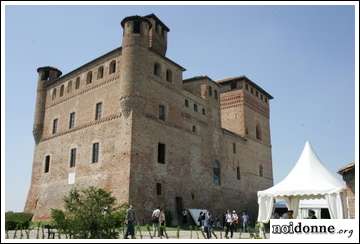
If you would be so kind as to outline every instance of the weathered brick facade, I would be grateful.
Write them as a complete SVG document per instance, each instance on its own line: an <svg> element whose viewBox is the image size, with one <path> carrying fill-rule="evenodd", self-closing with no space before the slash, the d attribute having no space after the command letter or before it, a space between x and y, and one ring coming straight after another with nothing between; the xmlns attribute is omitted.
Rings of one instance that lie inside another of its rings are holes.
<svg viewBox="0 0 360 244"><path fill-rule="evenodd" d="M176 220L178 210L182 208L206 208L214 211L217 216L227 209L248 210L255 220L257 211L257 201L256 192L272 186L273 182L269 117L269 103L270 95L245 76L215 81L206 76L201 76L183 80L182 75L184 68L165 57L168 29L155 15L126 17L122 22L123 32L122 46L98 58L63 76L59 70L51 67L38 68L39 73L34 128L35 145L31 185L24 211L34 212L34 219L45 219L49 217L49 208L62 208L62 197L73 187L99 186L112 191L119 202L130 202L136 209L140 221L148 221L154 207L163 206L172 212ZM165 144L164 163L158 163L159 143ZM99 160L93 164L93 143L99 143ZM75 167L70 167L70 150L76 148ZM97 103L101 103L100 118L95 119ZM75 112L72 129L69 121L71 112ZM163 114L159 117L159 109L164 109ZM161 183L161 195L158 190ZM46 162L46 155L51 159ZM54 119L59 121L54 125Z"/></svg>

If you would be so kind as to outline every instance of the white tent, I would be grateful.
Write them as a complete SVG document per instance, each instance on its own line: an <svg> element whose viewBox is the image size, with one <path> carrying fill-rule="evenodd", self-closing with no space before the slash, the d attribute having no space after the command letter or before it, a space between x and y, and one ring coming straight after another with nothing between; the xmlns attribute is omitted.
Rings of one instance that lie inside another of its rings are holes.
<svg viewBox="0 0 360 244"><path fill-rule="evenodd" d="M345 182L337 178L328 170L324 166L314 152L309 142L307 142L299 159L294 167L287 176L281 182L270 188L262 191L258 191L258 202L259 206L258 221L264 223L268 222L271 216L275 199L280 199L285 201L289 210L295 211L293 215L296 219L299 206L299 201L305 199L314 199L325 198L327 202L331 218L338 219L346 218L347 209L346 202L346 186Z"/></svg>

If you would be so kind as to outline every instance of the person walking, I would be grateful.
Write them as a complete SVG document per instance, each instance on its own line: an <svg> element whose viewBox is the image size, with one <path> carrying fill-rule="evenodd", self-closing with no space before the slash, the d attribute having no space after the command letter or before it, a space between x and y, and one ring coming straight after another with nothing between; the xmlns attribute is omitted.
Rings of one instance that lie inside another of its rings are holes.
<svg viewBox="0 0 360 244"><path fill-rule="evenodd" d="M160 211L160 207L159 207L155 209L152 214L152 219L153 229L154 233L153 231L153 236L156 236L156 233L158 237L160 236L159 227L159 223Z"/></svg>
<svg viewBox="0 0 360 244"><path fill-rule="evenodd" d="M233 225L233 229L235 233L237 230L237 229L239 222L239 218L235 210L234 209L232 213Z"/></svg>
<svg viewBox="0 0 360 244"><path fill-rule="evenodd" d="M211 214L208 210L208 212L204 214L204 232L206 233L206 237L207 239L211 239L211 234L213 222L213 219Z"/></svg>
<svg viewBox="0 0 360 244"><path fill-rule="evenodd" d="M127 226L126 232L124 234L124 239L128 239L128 235L131 235L131 238L134 239L135 239L135 231L134 226L136 222L136 217L135 210L134 210L132 205L130 205L126 212L125 221L125 223Z"/></svg>
<svg viewBox="0 0 360 244"><path fill-rule="evenodd" d="M233 238L233 222L232 215L230 211L231 210L227 210L225 217L225 237L228 238L228 234L230 230L230 237Z"/></svg>
<svg viewBox="0 0 360 244"><path fill-rule="evenodd" d="M243 230L243 232L247 232L249 222L249 218L248 214L244 211L242 214L241 219Z"/></svg>
<svg viewBox="0 0 360 244"><path fill-rule="evenodd" d="M204 230L204 226L205 214L203 211L201 211L198 218L198 221L201 229Z"/></svg>
<svg viewBox="0 0 360 244"><path fill-rule="evenodd" d="M164 237L162 236L167 236L165 228L166 226L166 221L164 208L160 208L159 220L160 228L160 238Z"/></svg>

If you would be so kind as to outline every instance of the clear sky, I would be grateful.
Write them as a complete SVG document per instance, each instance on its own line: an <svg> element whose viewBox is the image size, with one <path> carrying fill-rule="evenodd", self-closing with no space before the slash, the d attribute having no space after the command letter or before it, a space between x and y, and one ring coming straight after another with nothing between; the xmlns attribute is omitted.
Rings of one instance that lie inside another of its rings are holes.
<svg viewBox="0 0 360 244"><path fill-rule="evenodd" d="M54 66L66 73L91 60L121 45L122 31L120 23L123 18L130 15L145 15L154 12L170 29L167 56L187 69L183 78L199 75L207 75L214 79L243 75L247 76L275 97L271 102L271 129L274 181L278 182L285 177L300 155L306 140L310 140L322 162L335 173L340 167L354 159L355 126L354 37L354 7L350 6L6 6L6 13L6 150L6 210L22 210L30 184L34 144L32 132L36 90L37 67L49 65Z"/></svg>

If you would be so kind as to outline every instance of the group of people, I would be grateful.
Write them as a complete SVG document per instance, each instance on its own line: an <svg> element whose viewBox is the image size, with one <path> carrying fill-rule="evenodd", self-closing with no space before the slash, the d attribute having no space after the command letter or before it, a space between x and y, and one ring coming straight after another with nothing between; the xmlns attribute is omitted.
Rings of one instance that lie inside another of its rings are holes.
<svg viewBox="0 0 360 244"><path fill-rule="evenodd" d="M248 230L249 220L249 215L244 211L241 216L240 218L234 209L231 213L228 209L224 215L223 221L223 225L225 229L225 238L229 238L229 231L230 233L230 238L233 238L233 233L237 231L238 226L241 224L242 228L242 231L245 232ZM213 229L218 220L214 218L210 211L203 212L201 211L199 215L198 221L201 227L204 231L206 234L206 236L209 240L212 236Z"/></svg>
<svg viewBox="0 0 360 244"><path fill-rule="evenodd" d="M166 228L165 230L166 222L165 213L164 208L160 207L158 207L153 211L152 216L153 232L153 236L157 236L161 238L165 236L166 234Z"/></svg>

